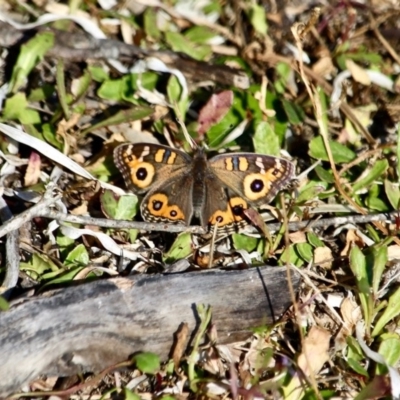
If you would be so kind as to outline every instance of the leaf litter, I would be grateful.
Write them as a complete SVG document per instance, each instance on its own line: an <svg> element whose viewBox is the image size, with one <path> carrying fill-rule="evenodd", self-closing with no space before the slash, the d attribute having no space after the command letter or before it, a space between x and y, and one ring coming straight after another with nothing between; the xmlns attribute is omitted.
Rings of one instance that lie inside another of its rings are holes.
<svg viewBox="0 0 400 400"><path fill-rule="evenodd" d="M283 398L399 398L400 333L399 328L399 181L400 171L399 148L399 9L395 3L370 4L334 2L313 9L310 4L231 2L210 1L169 3L154 1L121 4L102 2L89 7L81 1L72 6L36 2L24 8L5 3L0 11L1 46L9 51L25 30L33 30L33 36L21 45L14 64L2 53L2 82L1 165L0 176L2 196L14 216L26 210L43 195L50 179L63 199L53 200L64 213L83 217L76 227L39 216L29 220L32 225L30 251L21 252L21 262L1 267L21 269L19 279L8 285L26 290L24 273L37 287L91 277L95 274L116 275L120 258L138 263L131 269L149 274L158 250L163 270L203 269L214 259L214 267L247 268L256 265L285 265L300 269L305 278L290 310L272 325L242 328L255 331L244 343L218 344L218 325L211 324L211 310L203 310L197 344L186 347L187 332L182 335L169 363L145 352L131 361L127 370L106 375L96 386L74 383L81 396L119 394L127 398L219 398L230 399ZM218 151L256 151L288 157L297 163L297 173L310 169L291 194L288 190L271 205L270 217L292 222L311 220L308 226L285 235L285 224L272 234L258 213L249 215L257 228L210 244L188 232L167 238L135 228L94 228L85 217L131 220L137 214L137 201L126 195L111 157L113 148L121 142L160 142L189 150L176 118L182 119L196 143ZM313 225L314 221L351 214L384 214L384 221ZM52 391L58 384L54 376L32 382L31 389ZM114 40L112 47L100 46L98 40ZM9 253L2 249L1 260L7 260ZM83 43L84 52L70 43ZM56 247L50 258L47 250ZM109 273L103 261L109 260Z"/></svg>

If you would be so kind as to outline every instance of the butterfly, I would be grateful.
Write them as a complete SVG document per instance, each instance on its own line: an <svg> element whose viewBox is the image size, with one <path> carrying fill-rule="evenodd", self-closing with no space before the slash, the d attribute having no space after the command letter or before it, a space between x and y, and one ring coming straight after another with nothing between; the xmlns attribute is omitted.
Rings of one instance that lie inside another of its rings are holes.
<svg viewBox="0 0 400 400"><path fill-rule="evenodd" d="M138 195L144 196L140 208L143 219L149 222L164 222L190 225L193 217L197 219L203 227L209 227L212 231L216 225L219 232L232 233L248 223L244 214L245 209L256 208L271 202L278 192L287 186L294 176L295 170L294 164L282 158L252 153L241 153L223 154L207 159L205 149L196 148L192 157L183 151L162 145L147 143L132 144L128 143L117 146L114 151L114 160L117 167L121 172L129 190Z"/></svg>

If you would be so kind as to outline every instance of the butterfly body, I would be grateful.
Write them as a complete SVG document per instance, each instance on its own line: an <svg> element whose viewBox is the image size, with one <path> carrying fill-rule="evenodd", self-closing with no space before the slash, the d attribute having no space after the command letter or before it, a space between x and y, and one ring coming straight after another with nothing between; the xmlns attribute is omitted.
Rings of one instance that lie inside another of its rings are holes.
<svg viewBox="0 0 400 400"><path fill-rule="evenodd" d="M250 153L238 153L218 155L208 160L203 148L195 150L193 157L182 151L161 145L142 143L139 144L124 144L117 147L114 152L115 163L121 171L128 188L137 195L144 195L141 205L141 213L145 221L177 223L189 225L193 217L197 218L203 226L213 227L218 224L218 229L227 232L233 232L247 224L243 211L251 207L259 207L270 202L280 190L286 186L294 176L294 165L286 160L269 156Z"/></svg>

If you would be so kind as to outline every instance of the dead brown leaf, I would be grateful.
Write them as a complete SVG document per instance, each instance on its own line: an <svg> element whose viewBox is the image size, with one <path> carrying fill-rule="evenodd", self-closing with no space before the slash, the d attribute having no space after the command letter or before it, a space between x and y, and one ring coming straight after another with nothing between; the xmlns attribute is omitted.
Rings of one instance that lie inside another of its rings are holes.
<svg viewBox="0 0 400 400"><path fill-rule="evenodd" d="M330 248L328 247L316 247L314 251L314 264L321 266L321 267L326 269L330 269L332 265L332 252Z"/></svg>
<svg viewBox="0 0 400 400"><path fill-rule="evenodd" d="M41 170L41 158L39 154L33 151L32 151L30 155L28 164L24 179L24 183L26 187L33 185L35 185L39 181Z"/></svg>
<svg viewBox="0 0 400 400"><path fill-rule="evenodd" d="M323 366L329 359L329 353L328 353L331 334L325 329L317 326L313 326L303 341L303 348L301 353L298 358L298 366L302 371L305 377L312 377L320 371ZM291 400L303 398L304 393L304 386L301 384L300 375L296 374L290 383L285 389L285 398Z"/></svg>
<svg viewBox="0 0 400 400"><path fill-rule="evenodd" d="M357 323L362 317L361 310L357 303L355 302L353 297L349 296L343 300L340 308L343 319L345 323L340 330L335 339L335 348L338 352L346 347L346 338L351 335L354 330Z"/></svg>
<svg viewBox="0 0 400 400"><path fill-rule="evenodd" d="M172 353L172 357L174 364L175 370L178 370L180 362L186 348L188 338L189 334L189 328L187 323L182 323L179 328L175 335L176 339Z"/></svg>
<svg viewBox="0 0 400 400"><path fill-rule="evenodd" d="M227 90L211 96L211 97L204 107L200 111L198 121L199 125L198 132L201 136L205 134L210 128L212 126L219 122L226 114L229 110L232 105L233 101L233 91Z"/></svg>
<svg viewBox="0 0 400 400"><path fill-rule="evenodd" d="M355 229L351 229L347 231L346 238L346 244L344 248L339 255L344 256L348 256L350 252L350 250L353 244L356 244L358 247L363 248L364 246L364 241L359 237Z"/></svg>

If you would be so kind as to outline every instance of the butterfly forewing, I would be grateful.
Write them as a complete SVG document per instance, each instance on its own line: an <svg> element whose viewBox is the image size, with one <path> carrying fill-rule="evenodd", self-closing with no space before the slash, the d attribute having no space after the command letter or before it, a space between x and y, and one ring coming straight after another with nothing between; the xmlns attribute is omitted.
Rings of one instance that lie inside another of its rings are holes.
<svg viewBox="0 0 400 400"><path fill-rule="evenodd" d="M220 155L213 157L210 161L211 168L221 181L229 188L243 197L252 204L258 206L270 203L279 191L286 187L294 177L295 169L294 165L290 162L284 159L266 155L262 155L250 153L234 153L232 154Z"/></svg>
<svg viewBox="0 0 400 400"><path fill-rule="evenodd" d="M138 144L123 144L117 147L114 151L114 158L117 168L121 171L128 189L137 194L143 194L156 187L161 185L167 180L172 179L186 170L191 163L191 157L184 152L165 146L153 144L142 143Z"/></svg>

